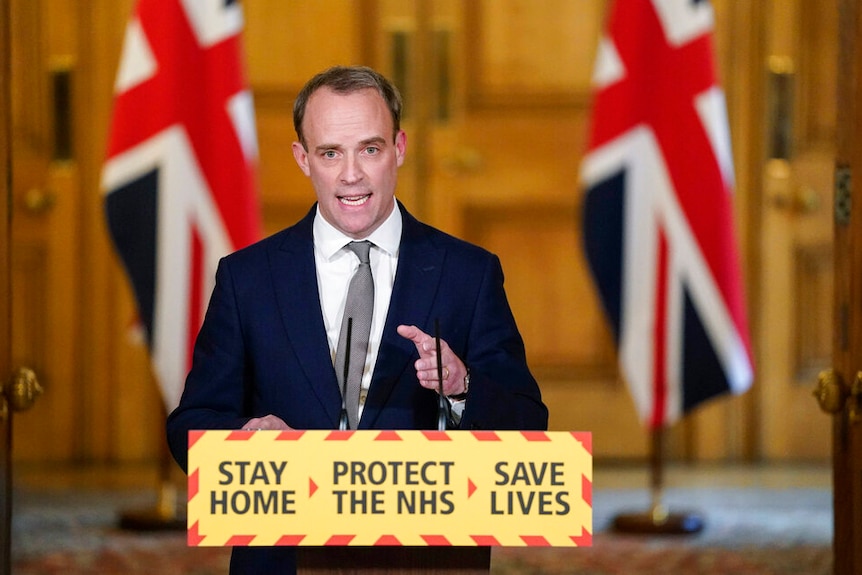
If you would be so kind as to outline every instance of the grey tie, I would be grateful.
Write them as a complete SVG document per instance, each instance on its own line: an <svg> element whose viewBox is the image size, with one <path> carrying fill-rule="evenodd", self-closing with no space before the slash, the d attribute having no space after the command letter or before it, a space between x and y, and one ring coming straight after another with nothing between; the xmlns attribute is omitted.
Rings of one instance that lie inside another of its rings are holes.
<svg viewBox="0 0 862 575"><path fill-rule="evenodd" d="M374 286L370 264L369 253L371 245L369 241L353 241L346 246L359 257L360 263L349 284L343 317L336 354L335 365L339 386L343 393L350 429L357 429L358 423L359 398L362 376L366 360L374 301ZM344 372L347 343L348 320L352 318L352 325L349 350L349 362L346 385Z"/></svg>

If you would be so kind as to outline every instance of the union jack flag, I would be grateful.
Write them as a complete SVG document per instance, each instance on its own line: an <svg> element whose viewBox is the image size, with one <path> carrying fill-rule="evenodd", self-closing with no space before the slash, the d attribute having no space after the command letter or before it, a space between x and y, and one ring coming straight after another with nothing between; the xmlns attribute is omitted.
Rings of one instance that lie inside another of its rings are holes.
<svg viewBox="0 0 862 575"><path fill-rule="evenodd" d="M156 376L168 412L178 403L190 362L193 343L201 323L219 258L261 237L256 191L257 140L252 97L245 85L241 41L243 18L239 2L228 0L139 0L127 27L115 88L114 110L102 180L107 221L115 245L131 281Z"/></svg>
<svg viewBox="0 0 862 575"><path fill-rule="evenodd" d="M712 49L713 9L707 0L617 0L610 9L607 32L600 43L594 75L595 95L589 149L580 169L585 192L583 208L584 241L587 258L616 338L620 367L642 421L652 429L669 425L703 401L724 393L742 393L752 385L752 362L732 212L733 168L724 96L717 82Z"/></svg>

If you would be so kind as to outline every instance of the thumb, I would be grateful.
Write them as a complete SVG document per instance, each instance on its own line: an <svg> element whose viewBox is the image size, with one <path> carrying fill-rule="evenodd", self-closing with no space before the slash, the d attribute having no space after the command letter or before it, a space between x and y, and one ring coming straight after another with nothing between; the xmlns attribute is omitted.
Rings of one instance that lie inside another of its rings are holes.
<svg viewBox="0 0 862 575"><path fill-rule="evenodd" d="M418 346L429 337L429 336L417 327L412 325L401 325L397 327L397 333L403 337L411 341Z"/></svg>

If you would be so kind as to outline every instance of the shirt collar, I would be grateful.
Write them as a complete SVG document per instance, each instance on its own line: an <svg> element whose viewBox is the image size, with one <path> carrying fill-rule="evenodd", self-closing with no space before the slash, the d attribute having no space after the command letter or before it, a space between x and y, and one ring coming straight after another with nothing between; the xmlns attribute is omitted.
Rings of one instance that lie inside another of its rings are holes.
<svg viewBox="0 0 862 575"><path fill-rule="evenodd" d="M333 226L322 216L318 204L313 224L313 234L315 247L326 260L330 260L348 243L354 240ZM374 231L366 239L391 256L397 256L402 232L402 215L395 199L393 197L394 208L388 218Z"/></svg>

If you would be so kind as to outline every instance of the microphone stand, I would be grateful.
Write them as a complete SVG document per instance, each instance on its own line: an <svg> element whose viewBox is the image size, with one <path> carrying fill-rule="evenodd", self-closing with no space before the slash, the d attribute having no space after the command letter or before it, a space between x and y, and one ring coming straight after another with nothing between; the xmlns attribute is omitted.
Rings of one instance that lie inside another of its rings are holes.
<svg viewBox="0 0 862 575"><path fill-rule="evenodd" d="M349 421L346 404L346 396L347 382L349 371L351 341L352 337L352 317L349 317L347 325L347 332L345 346L345 352L342 387L342 396L341 411L339 423L339 430L343 431L348 429L349 425Z"/></svg>
<svg viewBox="0 0 862 575"><path fill-rule="evenodd" d="M449 403L443 392L443 370L441 352L441 342L439 334L439 319L435 319L435 339L437 359L437 369L439 386L438 389L438 431L445 431L451 415Z"/></svg>

